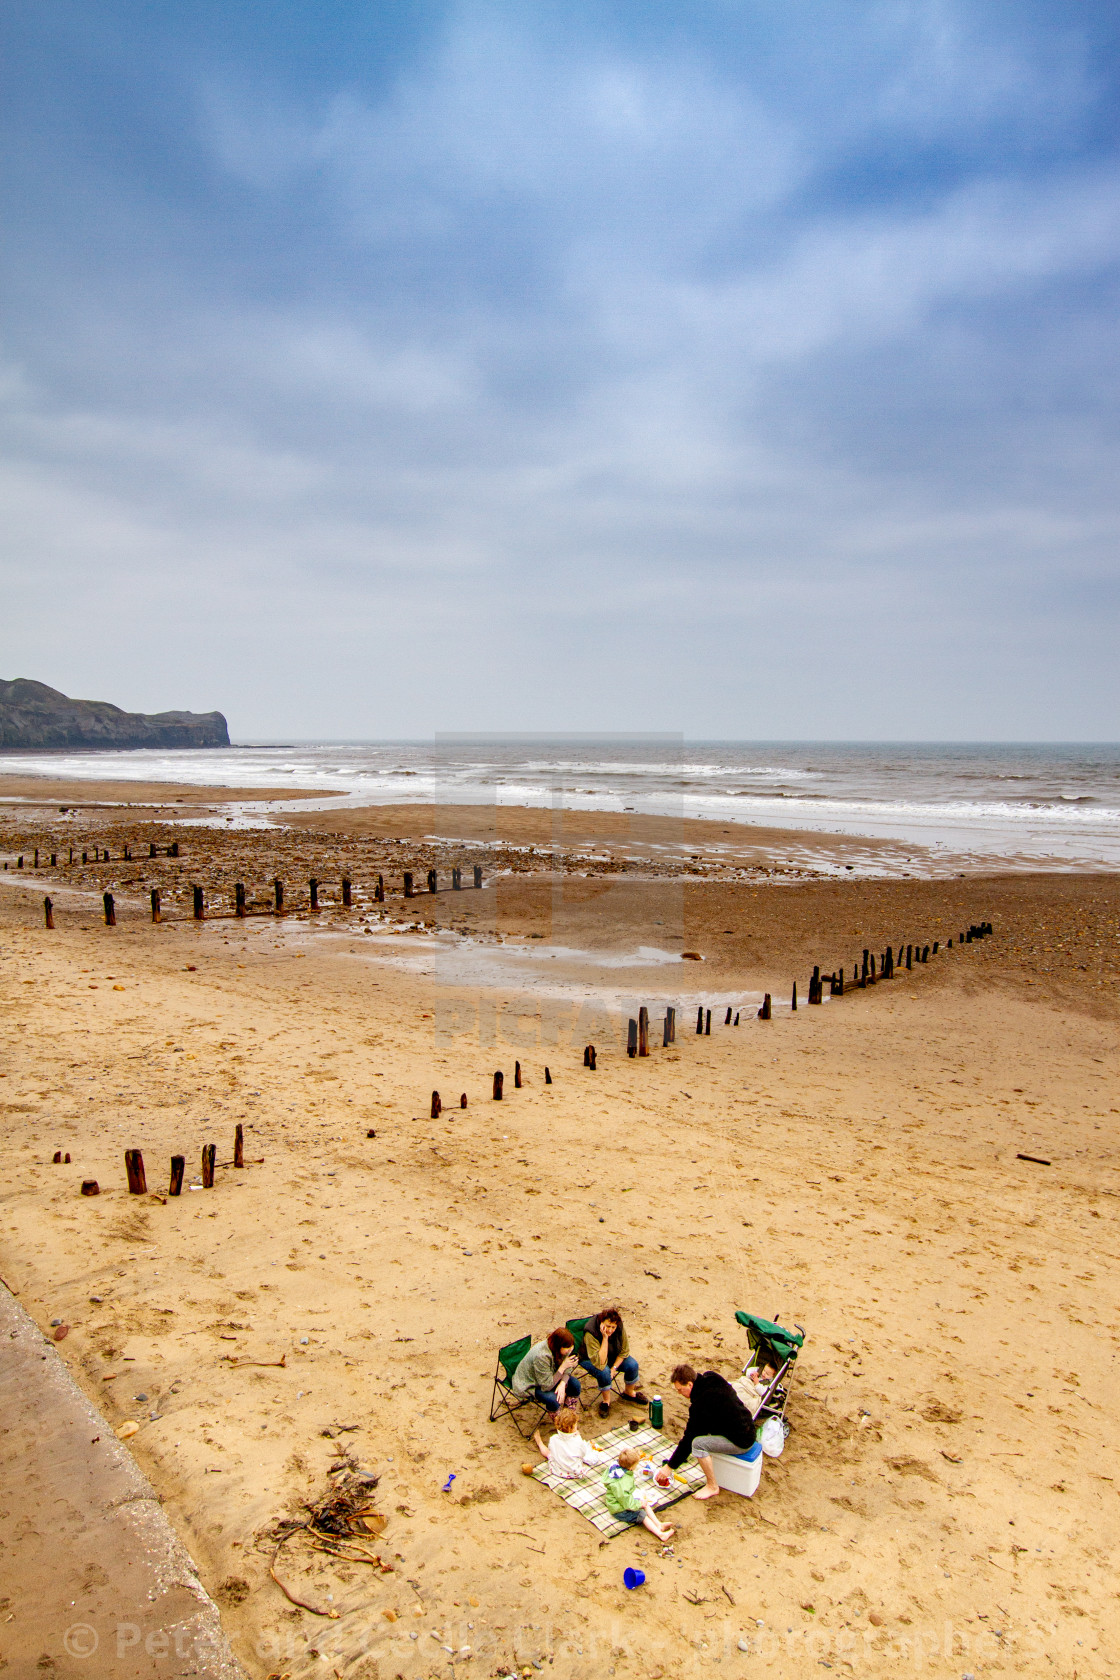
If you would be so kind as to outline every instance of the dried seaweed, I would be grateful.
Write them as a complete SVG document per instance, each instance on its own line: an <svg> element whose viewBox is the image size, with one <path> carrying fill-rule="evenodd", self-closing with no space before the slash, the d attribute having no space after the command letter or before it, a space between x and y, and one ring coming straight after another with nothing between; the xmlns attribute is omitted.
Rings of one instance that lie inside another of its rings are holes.
<svg viewBox="0 0 1120 1680"><path fill-rule="evenodd" d="M371 1504L371 1494L379 1479L361 1472L347 1459L339 1468L345 1475L345 1481L335 1484L330 1493L314 1504L304 1505L309 1515L305 1520L280 1519L264 1537L274 1545L269 1574L289 1600L314 1614L336 1619L338 1612L332 1609L321 1609L294 1596L276 1574L275 1565L284 1546L298 1535L305 1535L313 1548L348 1562L369 1564L385 1573L391 1572L392 1565L383 1563L380 1554L370 1551L363 1541L381 1534L388 1519Z"/></svg>

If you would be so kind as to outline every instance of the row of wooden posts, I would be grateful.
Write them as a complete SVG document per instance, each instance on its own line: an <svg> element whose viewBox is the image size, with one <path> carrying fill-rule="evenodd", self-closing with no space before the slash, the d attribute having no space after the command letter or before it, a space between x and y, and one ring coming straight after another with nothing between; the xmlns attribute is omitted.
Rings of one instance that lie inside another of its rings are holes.
<svg viewBox="0 0 1120 1680"><path fill-rule="evenodd" d="M495 1101L504 1100L504 1071L498 1070L493 1073L492 1096ZM439 1118L444 1110L439 1091L432 1091L430 1115L432 1119ZM514 1087L520 1090L523 1086L523 1078L521 1064L517 1059L514 1070ZM544 1083L549 1086L553 1083L550 1069L547 1065L544 1069ZM466 1092L460 1095L459 1104L460 1109L466 1109L469 1103Z"/></svg>
<svg viewBox="0 0 1120 1680"><path fill-rule="evenodd" d="M891 946L878 959L869 947L862 952L862 964L857 960L851 985L860 989L894 977L897 968L911 970L915 963L922 964L940 950L940 941L934 941L932 945L900 944L897 960ZM644 1005L628 1023L627 1054L632 1058L649 1056L649 1013ZM811 1005L823 1003L823 983L830 982L830 996L843 996L845 991L844 968L826 976L815 965L810 982L807 1002ZM964 945L991 935L994 931L992 922L972 925L958 936L958 945ZM662 1041L664 1048L676 1042L676 1009L667 1005L664 1018ZM711 1036L712 1011L701 1004L697 1009L696 1035ZM767 992L757 1012L757 1019L772 1020L772 994ZM588 1044L584 1051L583 1065L591 1071L596 1070L596 1047ZM739 1026L741 1012L726 1006L724 1026ZM798 1009L798 988L795 980L792 987L791 1010ZM954 947L950 938L946 948ZM497 1082L494 1094L500 1094ZM546 1082L550 1082L546 1068Z"/></svg>
<svg viewBox="0 0 1120 1680"><path fill-rule="evenodd" d="M863 951L862 965L857 963L852 985L862 988L893 977L896 967L911 969L914 963L924 963L940 950L940 941L931 944L899 946L897 962L890 946L878 962L869 947ZM628 1020L627 1053L630 1058L648 1057L650 1053L649 1010L642 1005L636 1017ZM817 965L810 980L808 1004L820 1004L823 1000L823 986L826 979L830 982L830 996L844 996L844 969L824 977ZM665 1048L676 1042L676 1009L666 1005L662 1028L662 1043ZM962 945L989 936L993 931L992 923L974 924L959 936L958 943ZM697 1009L696 1035L711 1036L712 1010L701 1005ZM589 1043L584 1049L583 1066L592 1072L597 1070L597 1050ZM493 1100L503 1100L504 1074L497 1070L493 1076ZM772 1020L772 994L766 993L756 1018ZM741 1012L727 1005L724 1026L739 1026ZM438 1118L443 1110L439 1091L432 1091L431 1118ZM515 1062L515 1088L522 1086L521 1063ZM794 981L790 1005L795 1012L798 1007L797 985ZM550 1069L544 1069L545 1084L552 1084ZM467 1108L467 1095L462 1093L460 1107ZM946 948L952 948L953 942L950 938Z"/></svg>
<svg viewBox="0 0 1120 1680"><path fill-rule="evenodd" d="M133 1148L125 1150L125 1162L128 1190L130 1194L147 1194L146 1172L141 1150ZM216 1161L216 1144L210 1143L203 1147L201 1157L202 1189L214 1188ZM185 1156L172 1155L170 1165L169 1196L179 1196L182 1191L185 1168ZM240 1169L245 1167L243 1125L238 1122L235 1128L233 1166ZM88 1196L100 1194L100 1189L96 1180L87 1180L82 1183L81 1194ZM57 1164L61 1157L57 1152L54 1159Z"/></svg>
<svg viewBox="0 0 1120 1680"><path fill-rule="evenodd" d="M863 986L893 977L896 965L892 947L888 947L876 968L876 957L865 948L861 968L857 965L856 985ZM649 1012L643 1005L635 1018L629 1019L627 1051L631 1058L649 1056ZM142 1153L138 1148L124 1151L129 1193L146 1194L147 1184ZM924 963L941 948L937 940L932 946L900 945L897 966L910 969L914 961ZM216 1163L216 1144L204 1145L201 1160L202 1189L213 1188ZM185 1170L185 1156L172 1155L168 1195L180 1196ZM983 921L960 934L958 944L967 944L993 934L993 924ZM676 1042L676 1010L667 1005L663 1023L663 1047ZM233 1162L235 1169L245 1168L243 1124L236 1123ZM822 1002L823 982L819 967L815 967L808 998L810 1004ZM696 1034L710 1035L712 1011L698 1006ZM828 977L832 996L844 996L843 969ZM504 1099L504 1071L493 1074L492 1096L495 1101ZM597 1064L596 1046L586 1045L582 1065L595 1072ZM439 1091L431 1092L431 1119L440 1118L443 1107ZM766 993L757 1017L772 1019L771 994ZM99 1195L97 1180L87 1180L82 1183L82 1195ZM740 1013L727 1006L724 1025L739 1025ZM523 1084L521 1063L516 1060L513 1085L519 1090ZM469 1101L465 1092L460 1095L459 1109L466 1109ZM552 1084L550 1068L544 1067L544 1083ZM797 987L793 983L792 1008L797 1009ZM60 1163L64 1157L56 1151L53 1162Z"/></svg>
<svg viewBox="0 0 1120 1680"><path fill-rule="evenodd" d="M498 1070L493 1073L492 1097L495 1101L504 1100L504 1071ZM434 1119L439 1118L444 1110L439 1091L432 1091L430 1117ZM523 1088L523 1079L520 1061L516 1060L514 1071L514 1088L519 1089ZM544 1069L544 1083L549 1086L553 1083L550 1069L547 1065ZM460 1095L459 1104L460 1109L466 1109L468 1105L468 1098L465 1092Z"/></svg>
<svg viewBox="0 0 1120 1680"><path fill-rule="evenodd" d="M250 910L247 903L245 885L235 882L233 917L241 920L250 915L285 915L285 895L283 882L276 878L273 883L273 907L268 910ZM192 888L193 900L192 920L200 921L207 919L207 909L204 889L197 885ZM155 924L163 921L161 890L153 888L150 893L151 919ZM107 926L116 926L115 897L106 891L103 895L104 920ZM320 881L312 876L309 881L308 910L318 912L322 907L319 901ZM348 909L352 907L352 881L344 876L341 880L341 906ZM416 898L414 875L410 872L403 872L403 896L407 899ZM379 873L373 893L374 902L385 903L386 895L384 876ZM437 871L433 869L427 872L427 889L431 895L440 891ZM47 895L44 899L45 927L53 929L53 902ZM462 871L455 867L452 871L451 890L462 891ZM473 868L473 887L479 890L483 885L483 870L476 864Z"/></svg>
<svg viewBox="0 0 1120 1680"><path fill-rule="evenodd" d="M80 863L85 864L89 862L100 863L112 861L109 850L94 845L92 861L89 856L89 850L82 850ZM154 843L149 843L149 859L161 856L176 858L180 857L179 842L175 841L166 848L157 848ZM131 846L125 845L121 861L133 861ZM40 864L40 849L34 848L32 868L38 868ZM49 862L51 867L57 867L59 853L49 852ZM19 854L15 866L18 871L25 867L25 854ZM68 863L72 865L75 861L75 849L70 846ZM6 860L4 866L6 871L9 866Z"/></svg>
<svg viewBox="0 0 1120 1680"><path fill-rule="evenodd" d="M897 959L891 945L878 957L868 948L864 948L861 959L854 964L849 987L863 989L878 982L892 979L898 969L912 970L914 965L927 963L941 948L939 940L931 944L899 945ZM845 996L845 969L841 968L828 975L822 975L820 967L815 965L809 984L807 1001L810 1006L823 1003L823 986L828 981L831 997ZM994 931L992 922L987 921L973 925L959 934L957 944L961 946L990 936ZM696 1033L710 1034L711 1011L698 1010ZM772 996L767 992L756 1016L764 1020L772 1020ZM798 988L795 980L792 987L791 1011L798 1010ZM725 1024L731 1024L732 1010L728 1008ZM945 948L953 949L953 941L950 937ZM739 1016L736 1012L734 1024L739 1025Z"/></svg>

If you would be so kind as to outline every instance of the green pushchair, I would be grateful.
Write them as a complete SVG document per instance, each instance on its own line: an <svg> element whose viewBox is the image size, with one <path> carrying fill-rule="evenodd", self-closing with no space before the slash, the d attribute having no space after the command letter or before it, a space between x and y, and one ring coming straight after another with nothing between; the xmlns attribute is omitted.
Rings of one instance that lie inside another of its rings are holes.
<svg viewBox="0 0 1120 1680"><path fill-rule="evenodd" d="M775 1372L762 1390L762 1399L756 1415L760 1422L772 1416L783 1421L794 1367L805 1338L805 1331L797 1325L790 1329L751 1313L737 1310L735 1319L746 1331L753 1358L744 1369L744 1375L753 1367L769 1364Z"/></svg>

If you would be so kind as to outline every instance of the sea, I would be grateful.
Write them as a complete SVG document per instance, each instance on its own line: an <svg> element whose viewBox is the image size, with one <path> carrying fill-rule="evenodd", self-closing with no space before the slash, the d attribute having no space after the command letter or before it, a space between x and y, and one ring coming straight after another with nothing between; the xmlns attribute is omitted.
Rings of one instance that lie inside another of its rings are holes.
<svg viewBox="0 0 1120 1680"><path fill-rule="evenodd" d="M409 803L529 805L688 817L896 841L975 858L1008 858L1025 867L1081 869L1120 867L1120 743L956 743L701 741L670 734L548 736L447 734L421 741L245 742L220 750L58 752L0 755L0 773L45 775L88 780L159 781L215 786L310 789L322 793L324 808ZM234 822L247 827L256 819L252 808L234 808ZM273 817L285 807L281 799L269 807Z"/></svg>

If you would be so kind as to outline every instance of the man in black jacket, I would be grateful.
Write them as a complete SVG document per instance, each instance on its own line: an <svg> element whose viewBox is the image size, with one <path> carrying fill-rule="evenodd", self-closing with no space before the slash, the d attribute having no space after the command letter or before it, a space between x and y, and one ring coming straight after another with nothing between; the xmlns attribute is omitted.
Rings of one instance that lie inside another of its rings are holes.
<svg viewBox="0 0 1120 1680"><path fill-rule="evenodd" d="M704 1472L706 1486L694 1496L699 1499L711 1499L719 1494L711 1457L712 1452L735 1455L745 1452L756 1440L756 1425L754 1419L729 1382L713 1370L698 1374L690 1364L680 1364L672 1372L671 1381L678 1393L689 1401L689 1412L684 1435L667 1462L670 1468L676 1468L692 1454Z"/></svg>

